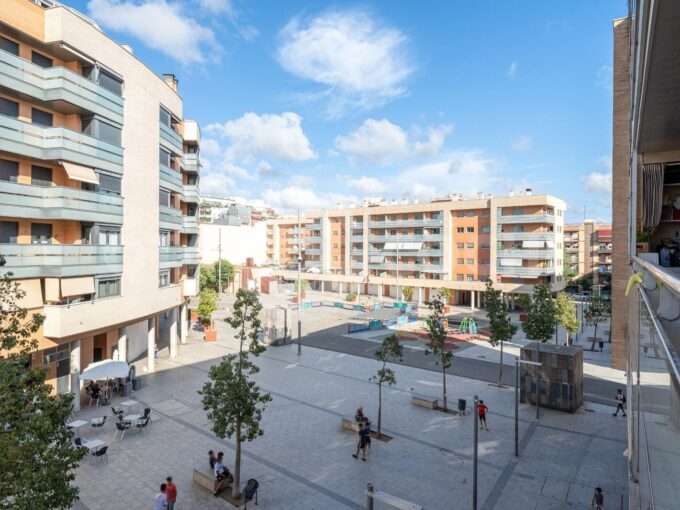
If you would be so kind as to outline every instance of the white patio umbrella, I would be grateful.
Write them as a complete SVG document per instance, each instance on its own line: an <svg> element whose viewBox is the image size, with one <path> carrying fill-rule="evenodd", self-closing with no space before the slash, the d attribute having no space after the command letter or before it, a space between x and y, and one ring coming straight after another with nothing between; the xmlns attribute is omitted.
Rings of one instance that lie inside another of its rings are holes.
<svg viewBox="0 0 680 510"><path fill-rule="evenodd" d="M100 380L112 378L124 378L128 376L129 367L127 363L123 361L111 360L105 360L92 363L80 374L80 380Z"/></svg>

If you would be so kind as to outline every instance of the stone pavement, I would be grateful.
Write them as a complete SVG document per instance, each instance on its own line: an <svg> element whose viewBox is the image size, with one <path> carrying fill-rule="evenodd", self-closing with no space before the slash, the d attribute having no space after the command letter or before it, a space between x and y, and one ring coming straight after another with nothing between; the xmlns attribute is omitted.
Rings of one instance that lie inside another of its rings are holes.
<svg viewBox="0 0 680 510"><path fill-rule="evenodd" d="M274 398L263 415L264 436L244 445L242 484L250 477L260 481L259 508L304 509L364 508L366 483L430 509L471 508L473 416L451 416L410 405L411 392L437 397L441 391L441 375L431 371L396 365L397 385L384 392L383 429L395 439L388 443L374 441L367 463L352 459L356 436L340 429L341 416L351 416L360 404L372 418L376 413L377 389L367 380L378 368L375 360L306 347L298 359L295 345L269 348L256 362L262 368L256 380ZM469 407L475 393L490 407L489 430L479 432L479 509L585 508L594 486L603 486L607 509L627 508L625 420L611 416L612 408L590 403L574 415L544 410L538 423L534 421L535 407L520 405L521 458L513 458L513 389L501 389L482 381L448 376L449 402L466 397ZM207 450L225 450L228 467L233 468L233 442L214 437L197 393L206 379L209 367L223 355L233 352L235 344L226 324L218 320L219 343L202 344L199 332L192 331L190 343L180 346L178 359L168 359L163 352L155 373L142 376L143 387L133 397L151 407L153 422L144 434L130 430L122 441L110 439L115 429L111 421L102 429L82 429L82 437L100 437L109 443L109 464L84 460L75 480L81 490L82 508L150 508L158 485L170 474L179 487L178 509L230 508L229 504L191 484L192 466L207 464ZM84 408L77 417L111 416L111 408Z"/></svg>

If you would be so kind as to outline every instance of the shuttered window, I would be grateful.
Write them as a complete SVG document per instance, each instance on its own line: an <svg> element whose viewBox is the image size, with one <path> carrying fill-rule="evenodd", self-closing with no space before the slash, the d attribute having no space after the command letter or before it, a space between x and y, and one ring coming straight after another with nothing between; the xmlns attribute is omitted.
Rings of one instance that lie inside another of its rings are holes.
<svg viewBox="0 0 680 510"><path fill-rule="evenodd" d="M18 176L19 166L17 162L8 160L0 159L0 181L17 182Z"/></svg>
<svg viewBox="0 0 680 510"><path fill-rule="evenodd" d="M170 205L170 192L160 188L159 193L159 201L160 205L169 207Z"/></svg>
<svg viewBox="0 0 680 510"><path fill-rule="evenodd" d="M0 97L0 114L16 118L19 112L19 103Z"/></svg>
<svg viewBox="0 0 680 510"><path fill-rule="evenodd" d="M36 124L49 127L53 126L53 115L48 112L34 108L32 108L31 113L31 119L33 124Z"/></svg>
<svg viewBox="0 0 680 510"><path fill-rule="evenodd" d="M15 42L4 37L0 37L0 49L4 50L17 56L19 55L19 44Z"/></svg>
<svg viewBox="0 0 680 510"><path fill-rule="evenodd" d="M120 195L121 193L121 179L117 177L103 173L98 173L99 183L99 190Z"/></svg>
<svg viewBox="0 0 680 510"><path fill-rule="evenodd" d="M31 166L31 184L35 186L49 187L52 186L52 169L47 167L35 166Z"/></svg>
<svg viewBox="0 0 680 510"><path fill-rule="evenodd" d="M0 244L16 244L18 241L18 222L4 221L0 221Z"/></svg>

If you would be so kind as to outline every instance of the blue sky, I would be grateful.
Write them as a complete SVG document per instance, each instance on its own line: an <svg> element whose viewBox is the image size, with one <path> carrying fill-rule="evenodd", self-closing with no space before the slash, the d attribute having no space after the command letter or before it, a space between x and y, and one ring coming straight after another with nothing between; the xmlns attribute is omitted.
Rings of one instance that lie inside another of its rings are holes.
<svg viewBox="0 0 680 510"><path fill-rule="evenodd" d="M606 222L610 219L612 19L626 15L626 0L593 1L376 1L360 3L222 0L66 0L69 4L94 18L115 40L132 45L136 54L158 73L174 72L179 78L186 118L196 119L202 125L203 193L212 196L238 196L262 200L278 209L332 207L368 198L416 198L424 200L452 193L490 192L501 195L531 186L535 193L552 193L568 202L570 222L582 219L584 204L587 216Z"/></svg>

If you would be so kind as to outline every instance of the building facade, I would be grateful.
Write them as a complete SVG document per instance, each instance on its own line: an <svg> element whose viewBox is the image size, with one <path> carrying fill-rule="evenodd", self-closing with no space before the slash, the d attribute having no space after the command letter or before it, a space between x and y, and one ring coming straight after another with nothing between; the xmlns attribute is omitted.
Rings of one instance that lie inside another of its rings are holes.
<svg viewBox="0 0 680 510"><path fill-rule="evenodd" d="M594 220L586 220L582 223L577 225L564 225L564 267L575 273L579 277L592 273L596 275L610 274L612 269L612 236L611 225L596 225Z"/></svg>
<svg viewBox="0 0 680 510"><path fill-rule="evenodd" d="M614 21L613 115L613 212L612 337L613 365L627 371L628 422L629 442L625 452L629 459L631 486L629 509L676 509L680 498L680 315L680 245L680 199L680 118L677 114L680 104L680 43L677 27L680 22L680 3L668 0L655 1L639 0L629 3L629 17Z"/></svg>
<svg viewBox="0 0 680 510"><path fill-rule="evenodd" d="M7 261L1 272L11 272L25 294L22 306L47 317L38 335L39 348L32 356L32 363L47 366L49 380L58 392L80 393L79 373L91 362L111 358L133 360L155 346L161 314L169 318L170 354L176 356L178 336L183 342L187 333L187 300L198 292L198 189L200 132L197 123L182 119L182 104L173 75L157 76L126 47L116 43L81 13L51 1L0 0L0 254ZM147 369L153 370L153 355Z"/></svg>
<svg viewBox="0 0 680 510"><path fill-rule="evenodd" d="M474 306L480 303L486 280L490 278L503 290L510 293L530 292L534 284L548 282L557 290L563 288L562 274L563 234L565 202L551 196L533 196L529 189L526 195L494 198L490 196L466 200L459 196L423 203L365 204L361 207L307 212L298 230L297 218L278 218L267 222L267 262L276 266L274 274L293 280L298 256L298 243L301 243L304 277L315 289L400 298L404 286L412 287L415 301L427 301L444 287L453 291L452 303Z"/></svg>

